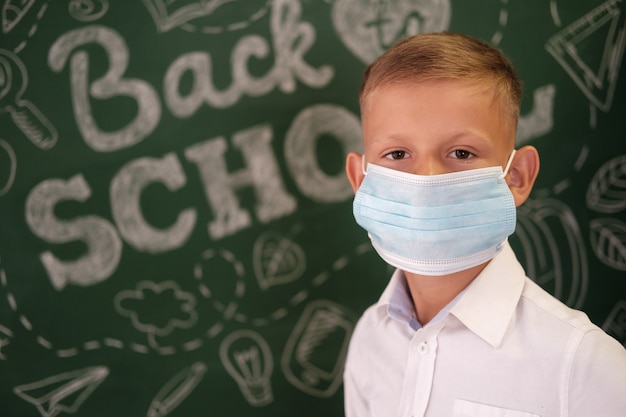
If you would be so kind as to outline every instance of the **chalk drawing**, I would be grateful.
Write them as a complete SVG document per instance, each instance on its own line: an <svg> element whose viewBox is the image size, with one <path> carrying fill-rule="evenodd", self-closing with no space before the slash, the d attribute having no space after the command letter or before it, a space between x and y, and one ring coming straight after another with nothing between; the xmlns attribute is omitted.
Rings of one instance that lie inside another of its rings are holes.
<svg viewBox="0 0 626 417"><path fill-rule="evenodd" d="M306 257L304 252L300 246L290 239L277 232L269 231L260 235L255 242L252 255L255 274L259 286L262 290L266 290L272 286L289 283L294 281L301 277L306 268Z"/></svg>
<svg viewBox="0 0 626 417"><path fill-rule="evenodd" d="M0 151L6 155L6 158L4 158L2 172L0 176L0 197L4 196L11 188L14 182L16 174L17 164L17 158L15 153L13 149L9 143L3 139L0 139Z"/></svg>
<svg viewBox="0 0 626 417"><path fill-rule="evenodd" d="M16 26L17 26L35 3L35 0L16 1L6 0L2 6L2 32L6 34L12 30Z"/></svg>
<svg viewBox="0 0 626 417"><path fill-rule="evenodd" d="M581 232L577 221L571 209L559 200L553 199L530 199L518 208L518 221L516 231L511 240L518 240L521 244L521 250L518 254L526 268L528 276L569 306L580 309L586 297L588 288L588 265L587 254Z"/></svg>
<svg viewBox="0 0 626 417"><path fill-rule="evenodd" d="M76 122L85 142L97 152L111 152L132 146L142 141L156 128L161 116L161 106L155 89L148 83L139 79L123 77L129 63L129 52L123 38L114 30L104 26L92 25L68 31L53 43L48 52L48 66L55 72L61 72L69 61L70 83L72 95L72 105ZM127 125L115 131L105 131L100 128L92 113L91 99L105 100L119 96L133 100L137 106L137 113ZM90 55L84 51L75 51L81 47L93 43L98 44L105 50L109 65L102 76L94 80L90 79Z"/></svg>
<svg viewBox="0 0 626 417"><path fill-rule="evenodd" d="M626 271L626 223L616 218L602 218L591 220L589 226L590 233L589 236L593 252L602 263L618 271Z"/></svg>
<svg viewBox="0 0 626 417"><path fill-rule="evenodd" d="M626 209L626 155L620 155L603 164L600 168L594 175L589 184L586 195L586 203L588 208L597 212L610 214L617 213Z"/></svg>
<svg viewBox="0 0 626 417"><path fill-rule="evenodd" d="M533 139L547 134L552 131L554 124L554 118L553 113L556 88L553 84L548 84L538 88L533 93L533 108L527 113L520 116L516 136L516 146L522 146L528 143Z"/></svg>
<svg viewBox="0 0 626 417"><path fill-rule="evenodd" d="M249 330L239 330L230 334L222 341L219 352L222 365L237 384L246 401L252 406L259 407L270 404L274 400L271 383L271 376L274 368L272 353L269 345L265 339L256 332Z"/></svg>
<svg viewBox="0 0 626 417"><path fill-rule="evenodd" d="M12 337L13 337L13 333L9 328L5 327L0 324L0 360L6 360L7 356L2 352L2 348L9 345Z"/></svg>
<svg viewBox="0 0 626 417"><path fill-rule="evenodd" d="M607 333L619 341L626 347L626 300L622 299L616 304L603 324L602 327Z"/></svg>
<svg viewBox="0 0 626 417"><path fill-rule="evenodd" d="M340 106L328 103L320 103L306 108L297 115L289 128L285 141L285 159L292 174L302 193L316 202L340 202L352 197L353 192L343 169L334 174L328 174L320 168L316 148L319 138L326 135L338 141L345 156L349 151L362 151L361 129L359 118L351 112Z"/></svg>
<svg viewBox="0 0 626 417"><path fill-rule="evenodd" d="M144 0L145 5L154 20L159 32L166 32L176 28L181 28L187 31L196 33L213 34L244 29L265 15L271 1L265 0L209 0L180 2L163 0Z"/></svg>
<svg viewBox="0 0 626 417"><path fill-rule="evenodd" d="M608 0L595 8L564 28L548 40L545 46L547 50L569 75L592 105L605 112L610 110L622 60L626 39L625 13L621 10L623 5L621 0ZM604 43L598 43L596 34L606 30L606 37L600 40ZM593 54L600 54L599 60Z"/></svg>
<svg viewBox="0 0 626 417"><path fill-rule="evenodd" d="M16 32L18 28L23 28L30 25L28 29L20 32L25 34L26 39L19 37L17 46L10 48L14 53L18 53L26 47L29 39L33 37L37 32L39 27L39 23L48 8L48 3L52 0L5 0L0 11L1 15L1 23L2 33L5 37Z"/></svg>
<svg viewBox="0 0 626 417"><path fill-rule="evenodd" d="M34 405L43 417L53 417L63 412L70 414L75 413L88 398L104 380L109 374L109 369L104 366L96 366L54 375L38 381L14 387L14 392L24 400Z"/></svg>
<svg viewBox="0 0 626 417"><path fill-rule="evenodd" d="M296 387L309 395L322 398L331 397L336 391L342 382L343 365L353 327L352 320L348 311L340 305L326 300L315 300L309 303L306 307L290 336L285 347L281 362L283 372L288 381ZM327 356L330 350L334 353L330 362Z"/></svg>
<svg viewBox="0 0 626 417"><path fill-rule="evenodd" d="M54 126L38 108L35 104L23 97L29 81L26 67L17 55L5 49L0 49L0 113L9 112L14 123L25 136L34 144L42 149L48 149L56 145L58 134Z"/></svg>
<svg viewBox="0 0 626 417"><path fill-rule="evenodd" d="M109 4L108 0L70 0L68 6L69 14L75 19L82 22L91 22L99 19L106 14L109 8Z"/></svg>
<svg viewBox="0 0 626 417"><path fill-rule="evenodd" d="M158 283L150 281L140 281L133 290L124 290L118 293L114 299L115 310L121 315L130 318L134 328L150 336L167 336L177 328L187 329L192 327L196 324L198 317L196 309L196 299L194 295L181 289L176 281L166 281Z"/></svg>
<svg viewBox="0 0 626 417"><path fill-rule="evenodd" d="M159 391L151 402L146 417L164 417L170 413L192 393L204 377L207 371L206 365L200 362L196 362L189 367L185 368L172 377Z"/></svg>
<svg viewBox="0 0 626 417"><path fill-rule="evenodd" d="M53 243L64 243L81 240L87 245L87 253L78 259L66 261L58 258L49 250L40 253L39 258L46 269L51 282L56 290L62 290L69 284L81 286L90 286L107 279L116 269L120 261L122 250L122 243L113 226L105 219L92 215L81 216L72 220L62 220L55 217L54 209L57 203L67 200L86 201L91 195L91 190L82 174L78 174L68 180L58 179L46 179L31 190L26 201L25 217L28 225L36 236Z"/></svg>
<svg viewBox="0 0 626 417"><path fill-rule="evenodd" d="M361 0L334 0L332 11L332 19L334 27L339 36L348 49L357 57L366 63L370 63L397 41L406 36L418 33L440 31L449 29L451 6L449 0L377 0L373 1Z"/></svg>

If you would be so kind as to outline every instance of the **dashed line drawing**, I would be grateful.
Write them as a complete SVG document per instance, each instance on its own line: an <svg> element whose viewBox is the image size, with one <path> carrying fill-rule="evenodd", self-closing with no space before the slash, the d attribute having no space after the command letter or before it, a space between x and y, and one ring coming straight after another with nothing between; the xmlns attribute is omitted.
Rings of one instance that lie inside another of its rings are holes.
<svg viewBox="0 0 626 417"><path fill-rule="evenodd" d="M232 319L236 312L240 301L245 293L245 271L242 263L230 252L222 249L218 250L208 249L201 254L201 261L194 265L193 274L194 278L198 284L198 290L204 299L211 301L212 307L217 311L222 314L222 320L227 321ZM226 303L213 297L213 293L205 281L210 278L206 272L210 270L209 265L215 258L221 258L230 264L233 269L235 278L233 294L234 298ZM219 334L223 329L224 325L223 321L218 321L211 326L207 332L208 338L213 338Z"/></svg>
<svg viewBox="0 0 626 417"><path fill-rule="evenodd" d="M7 356L2 352L2 348L9 345L12 337L13 337L13 332L9 329L0 324L0 360L6 360ZM5 337L2 336L7 336Z"/></svg>
<svg viewBox="0 0 626 417"><path fill-rule="evenodd" d="M626 271L626 223L614 218L602 218L592 220L589 225L591 246L594 253L599 260L604 264L618 271Z"/></svg>
<svg viewBox="0 0 626 417"><path fill-rule="evenodd" d="M257 407L268 405L274 400L271 383L271 376L274 368L272 353L267 341L256 332L249 330L239 330L230 334L221 342L219 353L222 364L230 376L234 379L247 402L251 405Z"/></svg>
<svg viewBox="0 0 626 417"><path fill-rule="evenodd" d="M597 212L611 214L619 212L626 209L626 155L621 155L610 160L602 165L590 181L586 195L586 203L588 208Z"/></svg>
<svg viewBox="0 0 626 417"><path fill-rule="evenodd" d="M28 0L16 1L6 0L2 7L2 32L5 34L9 32L20 23L24 17L35 3L35 0Z"/></svg>
<svg viewBox="0 0 626 417"><path fill-rule="evenodd" d="M577 220L569 207L557 199L530 199L518 209L518 221L515 234L511 239L521 242L521 250L518 254L526 268L528 276L563 302L571 307L580 308L586 298L588 287L588 265L587 254L582 235Z"/></svg>
<svg viewBox="0 0 626 417"><path fill-rule="evenodd" d="M504 36L503 28L507 26L508 20L508 0L500 0L500 6L498 22L498 29L494 33L491 38L491 43L495 46L499 45L502 40Z"/></svg>
<svg viewBox="0 0 626 417"><path fill-rule="evenodd" d="M203 379L207 371L206 365L200 362L196 362L189 367L185 368L172 377L159 391L151 402L146 417L164 417L174 410L181 403L189 396Z"/></svg>
<svg viewBox="0 0 626 417"><path fill-rule="evenodd" d="M109 369L104 366L96 366L54 375L38 381L14 387L15 394L35 406L43 417L54 417L62 412L71 413L76 412L87 399L106 378L109 374Z"/></svg>
<svg viewBox="0 0 626 417"><path fill-rule="evenodd" d="M271 0L246 0L246 7L239 7L240 12L238 13L238 3L242 0L207 0L193 1L181 2L162 0L143 0L145 5L152 17L159 32L167 32L176 28L181 28L185 31L212 34L243 29L253 22L258 20L267 13ZM227 7L228 13L219 12ZM233 13L239 16L233 19ZM209 23L204 22L203 18L209 21ZM212 19L212 15L218 15ZM230 21L224 24L224 20ZM238 15L244 13L243 17Z"/></svg>
<svg viewBox="0 0 626 417"><path fill-rule="evenodd" d="M315 397L326 398L331 397L340 386L344 361L353 327L349 312L339 304L326 300L315 300L307 305L288 340L284 350L281 362L283 372L289 382L296 387L306 393ZM329 351L333 353L334 362L328 360Z"/></svg>
<svg viewBox="0 0 626 417"><path fill-rule="evenodd" d="M549 39L545 46L546 49L568 74L592 105L605 112L610 111L622 61L623 52L626 45L626 36L625 13L621 13L622 0L608 0L564 28ZM607 34L603 44L589 47L588 43L596 39L593 35L600 30L606 30ZM592 64L599 60L594 57L588 55L589 51L601 54L599 64ZM553 20L556 13L553 9Z"/></svg>
<svg viewBox="0 0 626 417"><path fill-rule="evenodd" d="M55 127L39 109L31 102L23 98L29 80L25 65L17 55L5 49L0 49L0 113L9 112L14 123L31 142L41 149L49 149L55 145L59 137Z"/></svg>
<svg viewBox="0 0 626 417"><path fill-rule="evenodd" d="M306 268L306 257L304 252L299 245L287 237L273 231L269 231L261 235L255 242L252 252L255 275L259 285L262 290L266 290L272 286L289 283L294 281L301 277Z"/></svg>
<svg viewBox="0 0 626 417"><path fill-rule="evenodd" d="M7 300L13 312L17 314L19 323L27 330L34 333L35 340L43 348L54 353L58 358L71 358L83 353L103 349L127 350L139 354L146 354L154 352L166 356L197 350L204 346L206 340L213 340L225 330L228 321L255 327L266 327L288 316L290 311L308 300L310 293L309 287L300 289L289 298L286 304L263 316L252 317L238 311L239 303L245 292L245 271L242 264L230 251L212 249L203 252L200 262L194 266L194 277L201 297L210 301L211 307L221 315L220 319L211 323L202 338L195 337L175 345L165 345L157 341L158 334L164 334L173 330L175 322L179 328L185 330L195 325L198 318L196 314L188 312L194 321L177 320L158 326L148 320L142 319L132 310L121 306L115 306L119 314L125 315L136 322L135 329L146 333L148 339L146 344L105 336L98 340L89 340L80 345L62 348L36 332L28 318L20 313L15 297L9 289L5 269L0 267L0 287L5 290ZM216 299L206 281L208 277L205 271L207 262L211 262L214 258L220 258L230 263L235 273L233 299L226 301ZM329 268L322 270L310 280L310 288L318 288L323 285L332 277L332 273L341 271L356 257L364 256L372 250L370 243L366 241L356 246L351 255L342 255L332 262ZM179 301L183 307L181 311L186 312L192 302L193 294L179 289ZM138 290L125 290L117 294L114 302L118 303L125 298L135 298L135 302L140 300ZM146 288L157 287L163 284L144 283ZM175 291L168 283L169 291Z"/></svg>
<svg viewBox="0 0 626 417"><path fill-rule="evenodd" d="M0 138L0 150L4 152L8 159L8 168L4 181L0 176L0 184L5 183L0 186L0 197L4 196L11 188L14 182L16 174L17 164L17 158L15 153L13 149L9 143L3 139Z"/></svg>
<svg viewBox="0 0 626 417"><path fill-rule="evenodd" d="M108 0L70 0L68 6L69 14L75 19L82 22L91 22L99 19L106 14L109 8L109 4Z"/></svg>
<svg viewBox="0 0 626 417"><path fill-rule="evenodd" d="M603 324L602 327L605 331L616 339L626 347L626 300L621 299L614 307L611 312Z"/></svg>
<svg viewBox="0 0 626 417"><path fill-rule="evenodd" d="M37 32L39 27L39 23L48 8L48 3L52 0L24 0L18 1L6 0L2 6L1 15L2 34L7 35L14 31L19 27L27 24L31 24L29 29L23 31L27 38L20 41L12 50L14 53L18 53L26 47L29 39L33 37ZM39 2L39 8L33 7Z"/></svg>

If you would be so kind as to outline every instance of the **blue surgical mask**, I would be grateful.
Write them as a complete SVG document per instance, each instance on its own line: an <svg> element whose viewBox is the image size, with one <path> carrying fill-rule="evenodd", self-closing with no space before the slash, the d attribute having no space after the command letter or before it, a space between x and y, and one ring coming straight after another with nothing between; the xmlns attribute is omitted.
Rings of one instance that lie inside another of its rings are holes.
<svg viewBox="0 0 626 417"><path fill-rule="evenodd" d="M355 196L353 210L356 221L367 231L373 246L379 255L390 265L415 274L434 276L444 275L464 270L491 260L502 248L507 238L514 232L516 223L516 209L514 200L505 179L515 151L512 152L504 172L500 166L427 176L411 174L368 163L365 177Z"/></svg>

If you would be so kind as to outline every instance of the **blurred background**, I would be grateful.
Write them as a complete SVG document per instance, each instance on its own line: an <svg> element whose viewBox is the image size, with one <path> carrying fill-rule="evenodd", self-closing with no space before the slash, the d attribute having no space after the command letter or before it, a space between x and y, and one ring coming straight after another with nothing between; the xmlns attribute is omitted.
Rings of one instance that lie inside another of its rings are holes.
<svg viewBox="0 0 626 417"><path fill-rule="evenodd" d="M363 69L396 40L413 33L446 30L464 32L489 42L509 55L526 84L516 145L534 145L543 161L534 193L518 213L517 233L509 239L530 277L569 306L581 309L622 344L626 339L626 87L624 81L625 11L623 1L507 0L173 0L2 0L0 46L0 414L10 416L248 416L343 416L342 368L351 331L363 310L376 301L392 272L378 257L352 216L352 191L343 173L345 154L361 149L357 96Z"/></svg>

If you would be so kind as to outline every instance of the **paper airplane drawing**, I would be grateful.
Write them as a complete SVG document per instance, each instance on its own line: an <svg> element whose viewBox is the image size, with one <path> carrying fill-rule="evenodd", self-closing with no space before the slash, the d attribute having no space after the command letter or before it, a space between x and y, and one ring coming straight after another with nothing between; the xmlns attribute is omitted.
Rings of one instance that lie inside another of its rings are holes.
<svg viewBox="0 0 626 417"><path fill-rule="evenodd" d="M43 417L53 417L62 412L73 413L78 410L83 403L109 374L109 368L102 366L96 366L59 374L31 383L18 386L14 388L14 393L29 403L34 405Z"/></svg>
<svg viewBox="0 0 626 417"><path fill-rule="evenodd" d="M625 15L622 11L622 0L608 0L566 27L549 39L546 45L546 49L557 61L570 76L592 104L601 110L606 112L610 110L619 72L626 40Z"/></svg>

